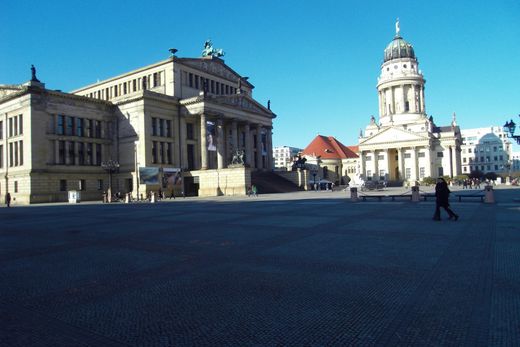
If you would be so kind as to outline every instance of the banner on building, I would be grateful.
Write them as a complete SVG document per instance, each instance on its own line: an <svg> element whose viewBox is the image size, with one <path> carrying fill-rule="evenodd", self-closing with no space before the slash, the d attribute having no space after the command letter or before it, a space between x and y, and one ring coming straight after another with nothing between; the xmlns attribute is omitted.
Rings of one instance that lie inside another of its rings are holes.
<svg viewBox="0 0 520 347"><path fill-rule="evenodd" d="M180 185L182 183L181 170L178 168L163 168L162 184L163 188L172 187L176 185Z"/></svg>
<svg viewBox="0 0 520 347"><path fill-rule="evenodd" d="M139 180L140 184L159 184L159 168L157 167L139 167Z"/></svg>
<svg viewBox="0 0 520 347"><path fill-rule="evenodd" d="M215 151L217 150L216 145L217 138L216 137L216 127L214 122L208 121L206 122L207 140L207 147L208 151Z"/></svg>

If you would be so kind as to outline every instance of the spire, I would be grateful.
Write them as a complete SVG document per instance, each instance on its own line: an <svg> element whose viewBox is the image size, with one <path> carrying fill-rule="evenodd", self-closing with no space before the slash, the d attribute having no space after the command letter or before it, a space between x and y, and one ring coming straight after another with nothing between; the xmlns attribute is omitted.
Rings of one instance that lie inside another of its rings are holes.
<svg viewBox="0 0 520 347"><path fill-rule="evenodd" d="M456 119L456 114L454 111L452 118L452 124L451 122L452 127L456 127L457 126Z"/></svg>
<svg viewBox="0 0 520 347"><path fill-rule="evenodd" d="M396 33L396 37L400 37L400 25L399 18L397 18L395 25Z"/></svg>

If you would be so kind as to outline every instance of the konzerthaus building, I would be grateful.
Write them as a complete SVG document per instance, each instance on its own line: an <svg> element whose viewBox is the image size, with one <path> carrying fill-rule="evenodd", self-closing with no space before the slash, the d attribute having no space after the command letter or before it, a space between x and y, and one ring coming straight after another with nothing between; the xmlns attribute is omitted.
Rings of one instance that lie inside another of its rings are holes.
<svg viewBox="0 0 520 347"><path fill-rule="evenodd" d="M109 185L106 164L112 162L112 192L131 193L134 197L160 188L164 191L204 196L244 194L250 182L250 170L272 170L272 122L276 114L253 99L253 85L232 69L220 58L221 50L212 49L211 42L207 41L201 58L180 58L173 55L168 59L67 93L47 89L37 78L33 67L31 81L21 85L0 85L0 195L2 200L8 190L16 201L23 203L65 201L69 190L81 190L82 200L99 199ZM176 180L164 179L173 172Z"/></svg>
<svg viewBox="0 0 520 347"><path fill-rule="evenodd" d="M461 174L461 135L454 116L451 124L446 126L437 126L431 117L427 117L425 97L425 80L419 66L413 47L400 36L399 22L396 22L396 36L386 47L377 86L379 99L379 122L373 116L364 132L359 135L359 174L367 179L384 179L392 181L412 181L421 180L425 177L455 176Z"/></svg>

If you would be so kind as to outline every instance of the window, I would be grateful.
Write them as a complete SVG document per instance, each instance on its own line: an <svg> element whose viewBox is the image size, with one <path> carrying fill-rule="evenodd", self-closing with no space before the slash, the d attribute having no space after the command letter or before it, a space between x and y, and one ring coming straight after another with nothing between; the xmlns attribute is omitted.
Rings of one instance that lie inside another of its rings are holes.
<svg viewBox="0 0 520 347"><path fill-rule="evenodd" d="M14 134L12 135L17 136L18 134L18 117L13 117L14 123L14 127L13 125Z"/></svg>
<svg viewBox="0 0 520 347"><path fill-rule="evenodd" d="M365 161L371 161L372 159L372 157L370 156L366 156L365 159Z"/></svg>
<svg viewBox="0 0 520 347"><path fill-rule="evenodd" d="M21 165L23 165L24 160L23 157L23 140L19 141L19 158L20 156L19 163Z"/></svg>
<svg viewBox="0 0 520 347"><path fill-rule="evenodd" d="M65 180L61 180L59 181L60 191L67 191L67 181Z"/></svg>
<svg viewBox="0 0 520 347"><path fill-rule="evenodd" d="M443 152L437 152L437 156L438 158L442 158L443 156Z"/></svg>
<svg viewBox="0 0 520 347"><path fill-rule="evenodd" d="M80 179L78 183L79 183L79 190L81 191L85 191L86 189L86 181L84 179Z"/></svg>
<svg viewBox="0 0 520 347"><path fill-rule="evenodd" d="M23 133L23 116L22 114L18 116L19 120L18 119L19 130L18 134L22 135Z"/></svg>
<svg viewBox="0 0 520 347"><path fill-rule="evenodd" d="M167 162L168 164L172 164L172 143L167 143L167 152L166 156L167 158Z"/></svg>
<svg viewBox="0 0 520 347"><path fill-rule="evenodd" d="M96 144L96 165L101 165L102 159L102 145L100 144Z"/></svg>
<svg viewBox="0 0 520 347"><path fill-rule="evenodd" d="M84 137L83 130L83 121L85 121L81 118L77 118L76 121L76 136Z"/></svg>
<svg viewBox="0 0 520 347"><path fill-rule="evenodd" d="M367 170L366 172L367 178L367 180L371 180L372 178L372 174L371 170Z"/></svg>
<svg viewBox="0 0 520 347"><path fill-rule="evenodd" d="M468 153L472 153L472 149L470 148L468 148Z"/></svg>
<svg viewBox="0 0 520 347"><path fill-rule="evenodd" d="M193 140L194 138L194 128L192 123L186 123L186 129L187 133L186 135L188 140Z"/></svg>
<svg viewBox="0 0 520 347"><path fill-rule="evenodd" d="M380 179L385 177L386 173L386 171L384 170L380 170L379 173Z"/></svg>
<svg viewBox="0 0 520 347"><path fill-rule="evenodd" d="M91 143L87 143L86 148L87 146L86 157L86 165L93 165L93 144Z"/></svg>
<svg viewBox="0 0 520 347"><path fill-rule="evenodd" d="M152 155L152 163L157 163L157 143L156 141L152 141L152 149L151 147Z"/></svg>
<svg viewBox="0 0 520 347"><path fill-rule="evenodd" d="M14 181L14 193L18 193L18 181Z"/></svg>
<svg viewBox="0 0 520 347"><path fill-rule="evenodd" d="M0 121L0 140L4 139L3 138L3 121Z"/></svg>
<svg viewBox="0 0 520 347"><path fill-rule="evenodd" d="M3 165L3 145L0 145L0 168L1 168L5 167Z"/></svg>
<svg viewBox="0 0 520 347"><path fill-rule="evenodd" d="M102 179L98 179L97 182L97 190L101 191L102 189L103 191L103 185L104 187L103 181Z"/></svg>
<svg viewBox="0 0 520 347"><path fill-rule="evenodd" d="M384 155L378 155L378 160L384 160Z"/></svg>
<svg viewBox="0 0 520 347"><path fill-rule="evenodd" d="M172 121L168 120L166 122L166 135L167 137L171 137L172 133L171 135L171 122Z"/></svg>
<svg viewBox="0 0 520 347"><path fill-rule="evenodd" d="M18 154L18 144L16 141L14 144L14 166L18 166L19 165Z"/></svg>
<svg viewBox="0 0 520 347"><path fill-rule="evenodd" d="M159 126L159 136L164 136L164 124L165 120L164 119L160 119L158 120Z"/></svg>
<svg viewBox="0 0 520 347"><path fill-rule="evenodd" d="M161 163L165 163L166 159L165 161L165 144L164 142L160 142L160 146L159 147L160 151L159 158L160 156L160 161Z"/></svg>
<svg viewBox="0 0 520 347"><path fill-rule="evenodd" d="M189 73L189 82L188 86L193 88L193 74L191 73Z"/></svg>
<svg viewBox="0 0 520 347"><path fill-rule="evenodd" d="M132 82L133 92L136 92L137 90L137 81L135 78Z"/></svg>
<svg viewBox="0 0 520 347"><path fill-rule="evenodd" d="M64 135L65 133L65 116L61 115L58 115L57 118L57 127L56 131L58 135Z"/></svg>
<svg viewBox="0 0 520 347"><path fill-rule="evenodd" d="M101 129L102 131L101 126L102 126L101 121L96 120L95 123L95 137L97 138L101 138Z"/></svg>
<svg viewBox="0 0 520 347"><path fill-rule="evenodd" d="M160 77L159 73L153 73L153 87L156 87L160 85Z"/></svg>
<svg viewBox="0 0 520 347"><path fill-rule="evenodd" d="M405 101L405 105L404 109L405 107L405 112L408 112L410 109L409 105L409 101Z"/></svg>
<svg viewBox="0 0 520 347"><path fill-rule="evenodd" d="M84 165L85 163L84 143L80 142L78 144L78 164L80 165Z"/></svg>
<svg viewBox="0 0 520 347"><path fill-rule="evenodd" d="M215 89L215 81L213 80L211 80L210 86L211 84L210 91L212 93L214 93Z"/></svg>
<svg viewBox="0 0 520 347"><path fill-rule="evenodd" d="M147 78L145 75L142 79L142 89L145 90L147 89Z"/></svg>
<svg viewBox="0 0 520 347"><path fill-rule="evenodd" d="M195 88L198 89L199 89L199 78L196 74L194 77L195 77Z"/></svg>
<svg viewBox="0 0 520 347"><path fill-rule="evenodd" d="M117 85L113 87L114 89L114 97L117 97L118 95L118 86Z"/></svg>
<svg viewBox="0 0 520 347"><path fill-rule="evenodd" d="M493 149L494 152L497 152L497 146L494 146Z"/></svg>
<svg viewBox="0 0 520 347"><path fill-rule="evenodd" d="M499 160L503 161L501 160L503 160L503 156L501 154L499 157Z"/></svg>
<svg viewBox="0 0 520 347"><path fill-rule="evenodd" d="M325 166L323 168L323 178L326 179L327 179L329 175L328 172L328 168L329 167Z"/></svg>
<svg viewBox="0 0 520 347"><path fill-rule="evenodd" d="M67 116L66 119L66 135L70 136L74 134L74 118L69 116Z"/></svg>
<svg viewBox="0 0 520 347"><path fill-rule="evenodd" d="M123 83L123 94L125 94L126 96L127 92L127 83Z"/></svg>
<svg viewBox="0 0 520 347"><path fill-rule="evenodd" d="M65 164L65 141L59 141L58 146L58 164L62 164L61 165Z"/></svg>
<svg viewBox="0 0 520 347"><path fill-rule="evenodd" d="M494 170L497 171L498 169L498 165L494 165Z"/></svg>
<svg viewBox="0 0 520 347"><path fill-rule="evenodd" d="M425 177L425 167L420 167L419 170L419 176L421 179Z"/></svg>
<svg viewBox="0 0 520 347"><path fill-rule="evenodd" d="M411 177L411 168L405 168L405 178L409 180Z"/></svg>
<svg viewBox="0 0 520 347"><path fill-rule="evenodd" d="M425 156L425 152L418 152L418 158L424 158Z"/></svg>
<svg viewBox="0 0 520 347"><path fill-rule="evenodd" d="M442 177L444 174L443 169L444 168L440 167L438 169L438 177Z"/></svg>
<svg viewBox="0 0 520 347"><path fill-rule="evenodd" d="M75 143L73 142L68 142L68 146L69 162L68 164L73 165L75 164Z"/></svg>
<svg viewBox="0 0 520 347"><path fill-rule="evenodd" d="M410 159L411 157L411 153L404 153L404 158L406 159Z"/></svg>
<svg viewBox="0 0 520 347"><path fill-rule="evenodd" d="M467 162L467 158L463 158L463 163L466 163Z"/></svg>
<svg viewBox="0 0 520 347"><path fill-rule="evenodd" d="M157 136L157 120L156 118L152 118L152 134L153 136Z"/></svg>

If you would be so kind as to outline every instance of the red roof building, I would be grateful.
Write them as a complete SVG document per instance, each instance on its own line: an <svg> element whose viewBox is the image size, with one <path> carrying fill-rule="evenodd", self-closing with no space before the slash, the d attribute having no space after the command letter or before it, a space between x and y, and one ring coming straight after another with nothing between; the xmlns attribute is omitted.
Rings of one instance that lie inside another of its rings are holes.
<svg viewBox="0 0 520 347"><path fill-rule="evenodd" d="M346 146L332 136L325 136L319 135L303 150L302 155L307 156L318 157L318 155L322 159L346 159L357 158L358 146Z"/></svg>

